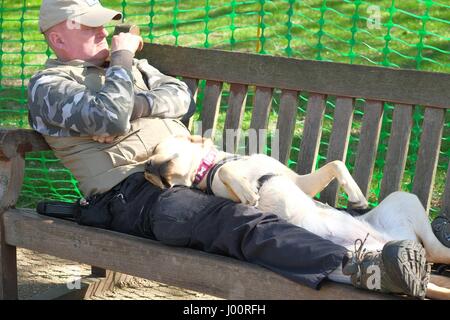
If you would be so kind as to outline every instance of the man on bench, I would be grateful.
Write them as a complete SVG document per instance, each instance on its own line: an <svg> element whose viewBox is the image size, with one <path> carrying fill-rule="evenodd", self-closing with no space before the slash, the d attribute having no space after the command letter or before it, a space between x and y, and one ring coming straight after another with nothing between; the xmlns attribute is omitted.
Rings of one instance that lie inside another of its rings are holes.
<svg viewBox="0 0 450 320"><path fill-rule="evenodd" d="M359 255L268 213L260 212L254 208L183 187L176 187L163 191L149 183L144 177L144 165L157 144L170 135L190 135L180 119L187 120L194 110L192 96L185 83L161 73L144 60L134 60L134 54L142 44L142 38L135 34L123 33L113 36L110 51L106 39L108 34L103 26L108 21L121 19L121 13L102 7L98 0L43 0L38 25L57 57L56 61L49 58L44 69L30 79L28 91L30 123L33 129L42 134L57 156L79 181L79 186L85 197L78 223L158 240L168 245L185 246L250 262L267 268L299 283L315 288L326 278L342 282L342 263L355 264L355 274L343 276L357 287L384 292L405 294L421 298L425 296L429 273L424 263L423 251L419 251L408 241L386 245L382 252L369 252ZM368 284L369 270L374 264L381 267L381 288ZM409 250L416 250L416 259L410 262L404 253ZM383 253L385 261L381 264Z"/></svg>

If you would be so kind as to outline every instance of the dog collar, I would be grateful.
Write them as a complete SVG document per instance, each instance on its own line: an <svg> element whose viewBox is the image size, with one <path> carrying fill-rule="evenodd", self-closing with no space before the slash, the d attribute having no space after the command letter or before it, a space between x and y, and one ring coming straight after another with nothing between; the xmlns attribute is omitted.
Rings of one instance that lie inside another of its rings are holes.
<svg viewBox="0 0 450 320"><path fill-rule="evenodd" d="M216 149L212 148L206 155L202 160L199 166L196 171L195 178L193 184L196 185L205 177L208 172L214 165L214 160L216 159L218 152Z"/></svg>

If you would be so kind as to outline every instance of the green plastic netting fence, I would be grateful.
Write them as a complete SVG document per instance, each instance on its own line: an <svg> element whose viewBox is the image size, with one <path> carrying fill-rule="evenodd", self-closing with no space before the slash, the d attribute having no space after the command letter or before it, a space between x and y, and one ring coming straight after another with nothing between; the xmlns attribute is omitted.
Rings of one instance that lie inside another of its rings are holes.
<svg viewBox="0 0 450 320"><path fill-rule="evenodd" d="M103 5L122 11L124 15L124 21L138 24L146 42L250 52L358 64L377 65L443 72L450 72L450 3L446 0L374 0L368 1L352 0L278 0L274 1L256 0L241 1L203 0L182 1L178 0L119 1L103 0ZM37 71L52 54L38 30L39 0L2 0L0 11L0 127L28 128L26 103L28 79ZM31 154L27 156L25 181L19 201L20 206L34 206L37 201L43 198L71 200L80 196L75 178L48 152ZM379 191L384 159L392 116L392 106L386 103L382 131L370 194L370 201L375 205ZM432 202L432 212L438 210L449 160L449 122L447 111ZM417 105L414 114L414 122L405 174L402 183L403 190L411 190L417 152L420 138L423 109ZM299 99L295 133L289 165L294 168L302 132L307 96L301 95ZM353 168L362 111L362 100L356 100L354 119L347 158L348 168ZM328 97L318 167L324 163L333 117L334 106L333 97ZM247 100L243 128L247 128L250 122L253 92L250 87ZM274 126L279 104L279 92L275 91L270 125ZM222 98L219 130L225 116L227 89L226 86ZM197 104L200 111L203 91L201 85ZM341 195L341 203L345 206L345 199ZM197 112L194 119L200 119ZM107 30L112 31L112 24Z"/></svg>

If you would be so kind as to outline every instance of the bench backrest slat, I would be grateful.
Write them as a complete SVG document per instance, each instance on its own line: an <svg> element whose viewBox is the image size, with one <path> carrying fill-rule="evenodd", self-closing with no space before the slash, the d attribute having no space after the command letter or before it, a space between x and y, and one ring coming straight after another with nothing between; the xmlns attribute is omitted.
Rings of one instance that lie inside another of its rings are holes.
<svg viewBox="0 0 450 320"><path fill-rule="evenodd" d="M383 112L383 103L378 101L373 101L367 100L364 107L364 112L358 146L357 150L357 154L353 176L364 194L367 197L369 190L369 186L372 176L381 127Z"/></svg>
<svg viewBox="0 0 450 320"><path fill-rule="evenodd" d="M391 193L400 189L402 179L406 163L410 137L413 121L413 106L409 105L396 104L394 109L390 134L385 162L380 190L379 200L381 200Z"/></svg>
<svg viewBox="0 0 450 320"><path fill-rule="evenodd" d="M282 90L281 95L280 102L277 125L277 129L279 133L279 152L278 156L280 162L287 165L290 154L297 112L298 92L290 90Z"/></svg>
<svg viewBox="0 0 450 320"><path fill-rule="evenodd" d="M256 138L257 142L257 150L248 150L249 154L254 152L259 153L265 153L266 140L267 134L263 129L267 129L268 125L269 116L272 105L273 88L261 87L256 87L253 103L252 117L250 123L250 129L254 130L257 134ZM248 146L255 148L254 144L253 146Z"/></svg>
<svg viewBox="0 0 450 320"><path fill-rule="evenodd" d="M195 101L196 101L197 97L198 89L198 79L186 77L185 76L182 80L186 83L191 92L193 96Z"/></svg>
<svg viewBox="0 0 450 320"><path fill-rule="evenodd" d="M247 95L248 86L240 84L231 84L226 117L224 127L223 141L224 143L223 145L227 147L225 151L233 153L237 153L237 149L240 139L240 130L244 113L245 106ZM227 129L233 129L228 131ZM228 141L231 139L233 141Z"/></svg>
<svg viewBox="0 0 450 320"><path fill-rule="evenodd" d="M193 96L193 100L196 102L197 101L198 87L198 79L197 79L185 77L181 79L187 84L187 85L191 92ZM188 129L192 132L193 122L193 117L191 117L188 124L187 125Z"/></svg>
<svg viewBox="0 0 450 320"><path fill-rule="evenodd" d="M445 110L434 108L426 108L422 128L422 133L420 141L420 145L418 153L412 191L417 195L426 209L428 210L431 198L431 193L433 186L437 164L440 147L444 121Z"/></svg>
<svg viewBox="0 0 450 320"><path fill-rule="evenodd" d="M345 163L349 141L353 117L353 113L354 109L353 104L354 102L352 98L342 97L337 97L334 114L334 120L327 153L327 162L330 162L334 160L341 160ZM321 201L328 203L332 206L336 205L338 186L337 181L333 181L326 189L321 192L320 197Z"/></svg>
<svg viewBox="0 0 450 320"><path fill-rule="evenodd" d="M363 97L367 99L417 105L432 106L443 108L450 108L450 74L380 67L297 59L217 50L208 50L195 48L177 47L166 45L146 44L137 57L147 57L152 64L164 73L200 79L206 79L232 83L236 83L293 90L301 92L316 92L334 96Z"/></svg>
<svg viewBox="0 0 450 320"><path fill-rule="evenodd" d="M296 171L300 174L307 174L314 170L318 153L322 129L322 123L325 110L326 97L321 94L310 94L308 99L306 116L300 148Z"/></svg>
<svg viewBox="0 0 450 320"><path fill-rule="evenodd" d="M202 114L202 135L209 138L214 136L216 123L217 118L220 104L223 85L223 83L221 82L209 80L206 83L204 91L203 105ZM204 134L208 132L210 134Z"/></svg>

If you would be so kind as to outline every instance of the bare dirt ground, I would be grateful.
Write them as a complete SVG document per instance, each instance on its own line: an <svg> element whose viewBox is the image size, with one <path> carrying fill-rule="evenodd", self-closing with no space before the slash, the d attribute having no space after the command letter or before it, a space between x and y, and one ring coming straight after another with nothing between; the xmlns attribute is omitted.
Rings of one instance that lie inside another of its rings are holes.
<svg viewBox="0 0 450 320"><path fill-rule="evenodd" d="M37 298L41 294L57 286L66 285L73 286L77 278L90 275L90 266L66 260L20 248L17 251L18 273L19 298L24 300ZM125 283L120 283L114 290L106 292L103 295L91 297L92 300L215 300L220 298L207 295L197 292L139 278L132 278L132 280Z"/></svg>

